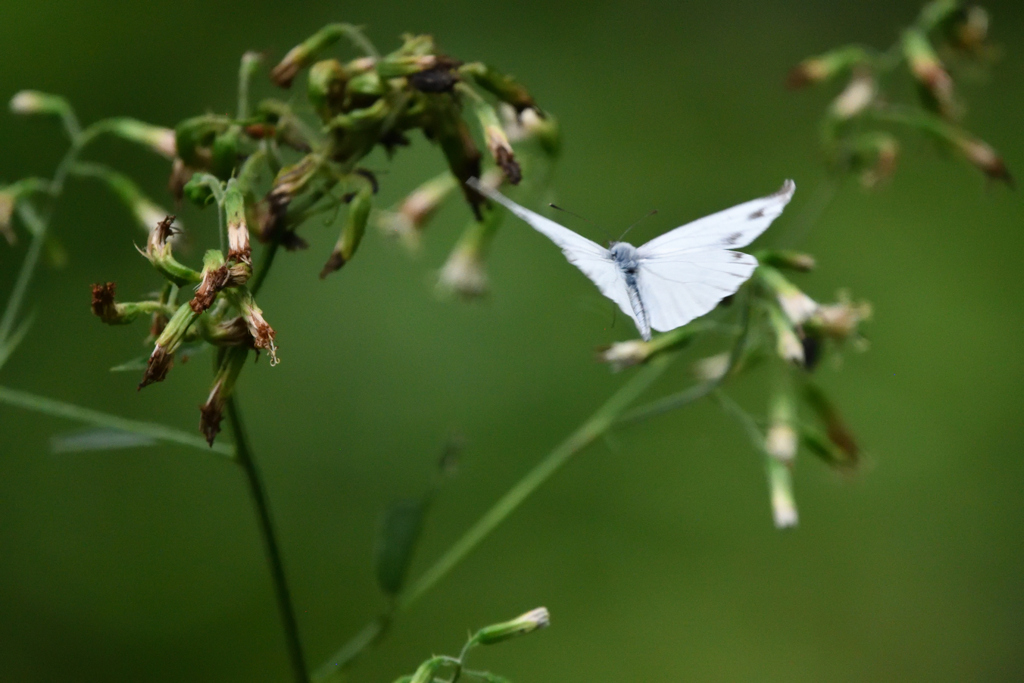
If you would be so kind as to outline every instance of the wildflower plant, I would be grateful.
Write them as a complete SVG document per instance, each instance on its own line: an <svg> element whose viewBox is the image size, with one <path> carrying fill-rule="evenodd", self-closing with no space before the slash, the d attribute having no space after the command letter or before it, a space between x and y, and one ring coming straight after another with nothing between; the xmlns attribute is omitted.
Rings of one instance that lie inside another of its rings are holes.
<svg viewBox="0 0 1024 683"><path fill-rule="evenodd" d="M867 346L860 327L872 314L870 305L841 292L832 303L821 303L803 290L817 263L811 255L788 248L760 248L754 276L713 314L648 340L625 340L597 350L597 359L630 376L591 416L514 485L423 573L409 581L408 573L432 500L453 468L456 447L445 449L436 479L421 497L392 504L382 520L375 552L376 576L385 601L381 613L317 668L310 671L263 483L236 402L237 378L263 354L271 367L286 359L288 331L273 328L274 310L262 311L258 299L279 251L307 248L303 233L315 222L331 224L344 211L336 244L325 257L320 277L328 277L354 260L369 224L414 250L439 206L449 197L460 196L471 217L437 278L439 291L471 299L487 291L485 258L503 215L466 182L475 177L486 187L525 185L559 154L559 126L520 83L485 63L460 61L439 51L431 36L405 35L399 48L384 55L354 26L332 23L297 45L268 74L274 86L293 89L305 73L304 95L253 102L250 94L264 59L257 52L242 55L236 112L229 114L201 114L167 128L124 118L105 119L82 128L69 103L57 96L27 90L13 97L10 108L17 114L56 116L71 142L52 179L26 178L0 187L0 231L14 245L25 231L32 237L0 323L0 368L10 358L32 321L20 313L49 232L54 206L71 178L99 182L112 190L146 232L137 249L153 270L156 295L143 301L120 301L114 280L92 285L91 310L103 324L146 323L151 350L140 369L139 390L171 376L174 364L204 348L214 350L213 378L200 410L198 434L126 419L0 386L0 402L102 427L111 441L126 434L209 450L239 465L249 486L260 526L295 682L322 681L336 677L386 635L395 618L425 595L567 462L610 432L711 398L742 427L765 467L772 518L777 528L796 527L799 516L793 488L794 466L802 450L840 472L854 472L863 459L858 439L814 376L827 361ZM829 169L836 178L857 177L870 186L891 173L903 131L923 131L964 156L994 179L1009 181L1009 173L996 152L960 127L961 108L940 51L976 60L988 57L986 17L981 9L948 0L931 1L894 47L882 54L859 46L841 48L802 62L789 77L791 87L847 78L847 85L825 112L820 130ZM171 197L207 210L219 245L196 260L177 248L186 229L117 170L81 158L89 143L103 134L124 138L168 159ZM438 147L449 169L426 180L393 207L376 207L379 174L360 164L378 147L395 156L417 131ZM458 657L434 656L403 680L421 683L465 677L498 682L495 675L464 668L468 651L547 626L548 612L542 608L474 633ZM633 405L686 349L698 340L715 350L691 361L693 380L644 405ZM757 417L724 393L730 382L756 368L766 369L765 417ZM882 84L903 70L919 85L920 103L896 105L883 96ZM327 55L343 37L360 53L348 62ZM814 211L789 222L790 235L816 221ZM225 418L231 426L232 445L218 438Z"/></svg>

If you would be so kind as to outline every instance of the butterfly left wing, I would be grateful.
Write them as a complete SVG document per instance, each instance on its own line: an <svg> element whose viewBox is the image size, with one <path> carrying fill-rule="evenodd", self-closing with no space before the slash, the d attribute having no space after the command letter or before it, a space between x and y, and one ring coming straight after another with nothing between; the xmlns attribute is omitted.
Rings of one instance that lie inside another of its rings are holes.
<svg viewBox="0 0 1024 683"><path fill-rule="evenodd" d="M477 179L472 178L467 181L468 185L490 199L500 204L556 244L570 262L578 268L596 285L603 295L615 302L623 312L640 325L629 300L629 295L623 275L610 256L609 251L596 243L514 202L503 195L479 183Z"/></svg>

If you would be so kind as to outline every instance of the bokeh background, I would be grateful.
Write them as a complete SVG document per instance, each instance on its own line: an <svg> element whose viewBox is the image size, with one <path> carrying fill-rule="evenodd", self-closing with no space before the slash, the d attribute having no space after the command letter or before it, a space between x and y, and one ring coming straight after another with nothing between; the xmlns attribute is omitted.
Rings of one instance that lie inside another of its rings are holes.
<svg viewBox="0 0 1024 683"><path fill-rule="evenodd" d="M354 667L352 681L390 681L433 653L456 653L468 630L546 604L554 625L542 634L473 654L473 662L519 681L834 680L1020 680L1024 675L1024 421L1021 417L1024 219L1020 194L988 185L977 171L923 143L910 146L891 185L870 194L852 183L842 189L802 246L819 257L820 270L800 281L819 299L844 286L875 304L870 351L819 371L869 453L870 467L846 480L804 455L795 473L801 525L787 534L772 528L762 465L735 424L710 402L614 434L614 448L598 443L556 477L396 625L389 639ZM823 174L815 129L828 92L786 92L784 74L799 59L850 40L886 47L918 11L917 0L800 1L344 3L249 0L5 0L0 6L0 99L28 87L65 94L85 121L120 113L167 125L199 112L233 110L238 57L248 48L278 56L327 21L360 22L384 51L405 31L432 32L451 55L485 60L517 75L562 122L566 145L553 182L560 202L615 229L656 207L661 212L633 232L638 242L692 218L771 191L790 176L800 188L776 231L802 211ZM416 261L371 231L353 263L324 282L316 277L337 232L307 228L310 251L282 255L259 301L278 334L283 363L249 368L238 389L272 500L311 666L319 664L380 609L370 557L378 517L389 501L423 491L449 432L468 438L460 473L435 504L413 572L420 571L624 380L593 361L593 348L632 333L550 243L519 223L506 220L490 260L492 295L480 305L437 302L429 282L467 218L456 201L430 225L425 252ZM262 549L242 477L223 460L173 446L63 456L50 452L49 439L79 426L0 406L0 679L7 681L281 681L289 674ZM30 300L38 318L27 341L2 371L1 384L112 412L194 429L210 375L206 360L176 367L166 382L136 394L134 374L111 374L107 368L143 353L141 327L107 328L89 315L88 284L115 279L126 298L149 291L158 280L132 246L142 238L123 209L100 187L77 181L59 210L54 229L70 256L66 268L41 270ZM964 84L968 126L1003 152L1012 171L1024 168L1024 6L1008 0L987 3L1004 56L985 82ZM0 112L0 177L50 173L65 144L52 121L20 119ZM382 175L384 206L442 167L437 151L419 139ZM165 204L166 165L127 145L106 140L93 155L128 170ZM767 377L754 374L731 392L751 409L762 413ZM0 246L0 290L8 291L25 246ZM655 389L664 393L688 381L682 362ZM185 212L186 225L210 231L212 215Z"/></svg>

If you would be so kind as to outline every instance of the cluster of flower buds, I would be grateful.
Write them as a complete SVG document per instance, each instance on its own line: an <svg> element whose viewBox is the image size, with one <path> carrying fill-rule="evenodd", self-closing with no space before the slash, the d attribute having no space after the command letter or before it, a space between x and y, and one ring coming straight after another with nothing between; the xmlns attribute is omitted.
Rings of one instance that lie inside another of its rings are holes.
<svg viewBox="0 0 1024 683"><path fill-rule="evenodd" d="M954 0L933 0L924 6L914 24L903 31L898 43L885 53L858 46L846 46L803 61L789 73L788 82L791 89L847 77L847 84L830 105L823 123L823 143L831 164L839 170L857 173L866 187L874 186L892 174L900 147L894 132L899 130L924 132L971 163L990 178L1010 183L1011 177L999 155L989 146L960 127L963 108L956 97L954 78L941 53L952 59L987 61L988 16L983 8ZM918 106L897 104L880 94L878 82L891 71L904 66L920 94Z"/></svg>
<svg viewBox="0 0 1024 683"><path fill-rule="evenodd" d="M340 235L320 274L323 278L346 265L356 254L372 216L378 187L377 175L358 164L378 146L393 154L417 130L440 147L449 171L416 190L395 210L380 213L378 223L410 245L418 242L426 222L446 197L460 189L475 216L440 273L441 289L475 296L487 289L483 260L502 215L464 182L477 177L492 187L523 180L525 158L515 146L530 140L549 158L558 152L558 129L553 118L541 111L523 85L483 63L464 63L438 51L431 36L407 34L398 50L382 56L356 27L331 23L291 50L269 73L272 83L289 89L303 71L308 71L306 94L316 120L281 99L267 99L249 106L249 85L262 60L257 53L244 54L239 73L239 103L236 115L210 113L183 120L172 130L125 118L107 119L80 132L69 106L59 97L33 92L20 93L10 104L16 112L60 115L78 146L99 134L112 134L146 147L172 161L169 188L175 197L201 207L216 206L222 228L221 249L206 251L201 270L181 263L174 254L175 238L182 229L128 179L103 165L77 162L68 168L72 174L104 181L149 231L143 255L167 283L152 301L117 303L112 282L93 287L93 311L104 322L121 325L148 314L154 346L139 388L164 379L185 342L201 341L219 348L217 375L202 411L201 430L212 443L248 350L265 351L277 363L276 335L253 298L277 249L305 248L298 228L317 216L330 223L343 207L347 210ZM12 241L11 219L24 195L47 189L45 184L25 182L0 188L0 231ZM342 38L348 38L363 55L345 62L323 54ZM469 122L475 122L494 164L486 170ZM268 245L263 261L254 257L249 235Z"/></svg>

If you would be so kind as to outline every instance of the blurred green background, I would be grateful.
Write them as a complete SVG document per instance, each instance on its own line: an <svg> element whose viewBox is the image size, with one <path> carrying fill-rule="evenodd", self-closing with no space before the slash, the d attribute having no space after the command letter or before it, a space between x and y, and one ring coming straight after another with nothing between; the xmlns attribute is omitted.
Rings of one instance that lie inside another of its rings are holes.
<svg viewBox="0 0 1024 683"><path fill-rule="evenodd" d="M818 373L869 451L869 468L847 481L803 455L795 475L802 524L790 534L773 530L761 462L735 424L710 402L614 434L614 449L598 444L576 460L398 623L387 641L354 668L352 680L389 681L433 653L456 653L468 630L544 604L554 625L542 634L474 654L472 663L521 681L730 680L1020 680L1024 675L1024 421L1021 417L1024 217L1019 194L988 185L977 171L922 144L910 146L891 185L869 194L850 182L802 245L818 257L820 270L800 281L820 300L844 286L875 304L871 350ZM829 93L784 91L784 74L801 58L852 40L886 47L918 11L917 0L614 3L482 2L358 4L248 0L105 1L5 0L0 6L0 99L29 87L65 94L85 121L120 113L167 125L199 112L233 110L238 57L248 48L277 56L329 20L364 24L381 49L390 50L404 31L429 32L454 56L488 61L518 76L562 123L566 146L554 180L560 202L614 229L656 207L660 213L633 231L637 243L695 217L773 190L788 176L800 189L775 231L798 216L822 175L816 125ZM324 282L316 278L337 232L309 226L310 251L281 256L259 301L278 334L282 364L248 369L239 396L268 484L310 664L317 666L380 609L370 557L378 517L389 501L424 489L446 435L455 429L469 438L460 473L434 507L413 572L420 571L624 380L593 361L593 348L633 334L557 250L522 224L506 220L489 261L493 293L481 304L439 303L429 282L467 218L455 202L434 221L418 261L371 231L354 263ZM0 679L7 681L281 681L289 674L262 549L244 482L234 466L195 451L169 447L64 455L50 453L49 438L79 426L0 406ZM29 338L2 372L0 384L194 431L210 375L206 359L176 367L166 382L136 394L134 374L110 374L107 368L143 353L142 326L106 328L89 315L88 284L115 279L125 299L143 295L158 281L133 247L142 234L103 188L76 181L56 217L55 232L70 253L66 269L41 270L29 303L38 316ZM968 127L1002 151L1012 171L1024 168L1024 6L1008 0L987 3L1004 57L984 83L963 85ZM65 145L52 121L20 119L0 112L0 178L49 173ZM382 175L384 206L442 167L440 154L419 139ZM128 170L165 204L166 164L126 145L106 140L92 155ZM731 393L753 410L763 412L766 375L754 373ZM0 247L0 291L8 292L25 245ZM688 381L680 362L657 387L665 392ZM209 230L213 216L186 211L183 220L196 231Z"/></svg>

